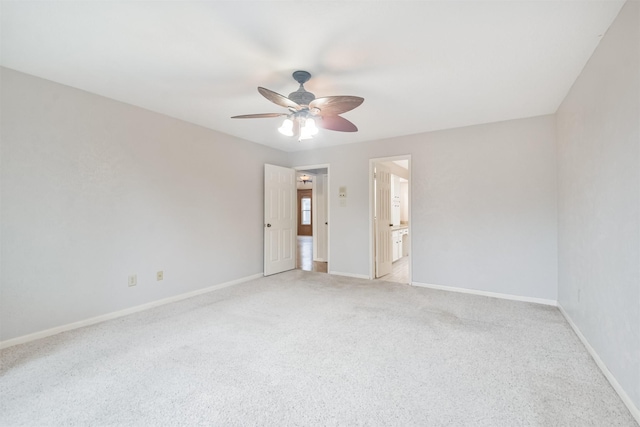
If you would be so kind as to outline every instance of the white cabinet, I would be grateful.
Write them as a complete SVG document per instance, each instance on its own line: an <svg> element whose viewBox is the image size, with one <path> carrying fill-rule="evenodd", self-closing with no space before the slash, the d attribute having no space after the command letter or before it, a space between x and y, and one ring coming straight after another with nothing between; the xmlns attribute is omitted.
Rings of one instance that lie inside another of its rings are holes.
<svg viewBox="0 0 640 427"><path fill-rule="evenodd" d="M409 230L410 229L406 228L402 231L402 236L400 236L401 243L402 247L402 256L406 256L409 255Z"/></svg>
<svg viewBox="0 0 640 427"><path fill-rule="evenodd" d="M401 230L400 243L400 255L401 257L408 256L409 254L409 245L408 228L404 228L406 229Z"/></svg>
<svg viewBox="0 0 640 427"><path fill-rule="evenodd" d="M392 261L394 262L404 256L408 255L408 231L407 227L402 229L392 231L392 244L393 254Z"/></svg>
<svg viewBox="0 0 640 427"><path fill-rule="evenodd" d="M401 241L401 234L399 230L395 230L397 231L392 231L392 242L393 254L392 261L394 261L398 260L401 256L401 243L399 246L398 242Z"/></svg>

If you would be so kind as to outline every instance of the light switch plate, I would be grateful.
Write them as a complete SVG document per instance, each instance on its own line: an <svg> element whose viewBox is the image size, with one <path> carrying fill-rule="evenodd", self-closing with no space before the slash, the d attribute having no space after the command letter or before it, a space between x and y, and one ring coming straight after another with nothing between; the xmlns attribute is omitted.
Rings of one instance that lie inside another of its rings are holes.
<svg viewBox="0 0 640 427"><path fill-rule="evenodd" d="M339 187L339 198L341 199L345 199L347 196L347 188L346 186L343 186Z"/></svg>

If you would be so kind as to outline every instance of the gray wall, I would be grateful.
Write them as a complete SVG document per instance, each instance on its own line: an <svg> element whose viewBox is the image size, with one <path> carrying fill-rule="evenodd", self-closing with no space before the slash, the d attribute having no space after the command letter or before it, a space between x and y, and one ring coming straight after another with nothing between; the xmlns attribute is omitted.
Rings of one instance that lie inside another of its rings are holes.
<svg viewBox="0 0 640 427"><path fill-rule="evenodd" d="M640 409L640 125L640 31L640 2L628 1L592 56L557 113L559 176L559 302L636 405Z"/></svg>
<svg viewBox="0 0 640 427"><path fill-rule="evenodd" d="M417 282L553 300L557 300L557 196L555 134L555 121L553 115L510 121L302 152L290 153L290 166L330 163L330 271L368 276L370 269L369 242L369 159L410 154L412 158L411 177L413 281ZM347 206L341 207L338 198L338 188L347 186Z"/></svg>
<svg viewBox="0 0 640 427"><path fill-rule="evenodd" d="M2 68L1 227L0 340L5 340L149 302L262 272L263 163L276 163L285 158L284 153L82 91ZM138 273L138 286L127 287L128 275ZM156 283L155 272L164 270L164 281Z"/></svg>

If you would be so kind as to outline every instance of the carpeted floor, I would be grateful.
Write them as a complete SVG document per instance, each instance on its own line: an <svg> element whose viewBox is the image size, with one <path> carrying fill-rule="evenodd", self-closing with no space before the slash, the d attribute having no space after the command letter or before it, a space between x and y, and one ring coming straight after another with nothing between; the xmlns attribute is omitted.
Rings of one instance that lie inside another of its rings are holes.
<svg viewBox="0 0 640 427"><path fill-rule="evenodd" d="M89 425L249 425L538 426L633 426L637 424L556 308L538 305L295 270L7 349L0 351L0 426Z"/></svg>

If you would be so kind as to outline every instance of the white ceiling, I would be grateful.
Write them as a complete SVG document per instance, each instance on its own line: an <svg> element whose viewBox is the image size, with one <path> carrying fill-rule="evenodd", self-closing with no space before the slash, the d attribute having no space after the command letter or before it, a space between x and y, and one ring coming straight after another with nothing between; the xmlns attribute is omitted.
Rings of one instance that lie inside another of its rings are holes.
<svg viewBox="0 0 640 427"><path fill-rule="evenodd" d="M128 103L253 141L289 151L377 139L436 130L554 113L623 4L619 0L487 1L248 1L1 1L1 65ZM286 96L298 88L290 73L298 69L308 70L314 77L304 86L317 96L354 95L366 98L360 107L343 115L359 127L359 133L342 133L324 130L313 140L300 142L278 134L279 119L230 120L232 115L287 111L263 98L255 89L260 85Z"/></svg>

